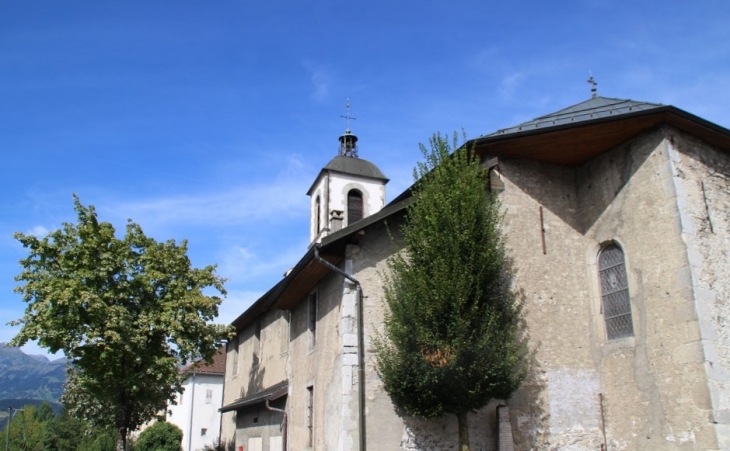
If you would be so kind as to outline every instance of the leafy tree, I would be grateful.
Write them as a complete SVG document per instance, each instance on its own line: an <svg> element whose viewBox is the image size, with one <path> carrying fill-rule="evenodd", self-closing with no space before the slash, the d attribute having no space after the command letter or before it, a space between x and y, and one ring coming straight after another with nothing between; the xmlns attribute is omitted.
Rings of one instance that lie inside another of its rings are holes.
<svg viewBox="0 0 730 451"><path fill-rule="evenodd" d="M7 443L10 450L19 451L42 451L43 447L43 440L46 430L46 422L40 419L38 409L32 405L27 405L20 409L15 410L8 430L4 431L0 436L0 446L5 447ZM9 439L6 435L9 434Z"/></svg>
<svg viewBox="0 0 730 451"><path fill-rule="evenodd" d="M181 429L175 425L167 422L162 421L154 424L142 432L135 444L135 451L180 451L183 437L183 433Z"/></svg>
<svg viewBox="0 0 730 451"><path fill-rule="evenodd" d="M462 147L450 156L452 147L445 136L437 134L430 139L430 149L420 146L426 160L413 171L417 182L402 230L405 248L389 260L389 274L386 281L385 296L388 308L383 336L376 340L376 362L386 390L394 402L410 415L422 418L436 418L448 413L457 415L459 429L459 451L469 451L467 414L486 405L491 399L506 399L520 386L526 371L524 360L526 346L519 329L521 305L516 294L511 288L511 277L501 227L500 205L496 196L487 191L486 175L474 154ZM457 134L453 138L453 148L457 149Z"/></svg>
<svg viewBox="0 0 730 451"><path fill-rule="evenodd" d="M11 345L20 346L33 339L53 353L62 350L76 370L76 397L83 403L91 400L108 413L97 416L99 410L87 409L97 423L114 426L118 432L117 449L125 449L128 432L135 429L165 408L167 403L181 388L182 377L178 372L178 366L199 358L210 362L221 342L230 333L227 327L208 323L217 317L220 298L206 295L202 291L210 287L225 295L223 279L216 275L214 265L195 270L187 256L187 241L177 245L173 239L161 244L144 235L140 226L129 220L124 238L118 239L111 223L99 222L94 206L85 207L74 197L77 223L64 223L62 227L42 238L20 233L14 235L30 253L21 263L23 270L15 279L23 284L15 288L28 304L24 316L10 324L23 326Z"/></svg>

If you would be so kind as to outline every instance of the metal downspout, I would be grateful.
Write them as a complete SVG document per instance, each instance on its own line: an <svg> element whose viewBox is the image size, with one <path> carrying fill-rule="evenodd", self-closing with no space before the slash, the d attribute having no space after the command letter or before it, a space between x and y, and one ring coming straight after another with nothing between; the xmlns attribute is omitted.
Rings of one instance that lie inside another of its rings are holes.
<svg viewBox="0 0 730 451"><path fill-rule="evenodd" d="M190 412L188 432L188 447L187 451L192 451L191 447L192 435L193 416L194 410L195 383L196 373L192 373L192 388L191 393Z"/></svg>
<svg viewBox="0 0 730 451"><path fill-rule="evenodd" d="M266 409L271 411L278 412L283 414L282 426L282 451L287 451L287 438L288 416L286 410L275 408L270 406L269 402L269 398L265 398L265 405Z"/></svg>
<svg viewBox="0 0 730 451"><path fill-rule="evenodd" d="M364 330L363 311L364 313L362 288L360 282L356 279L320 256L319 253L320 244L314 246L314 255L317 260L328 268L344 277L356 285L357 289L358 321L357 320L358 354L358 404L359 416L358 420L359 436L359 451L366 451L366 443L365 402L364 351Z"/></svg>

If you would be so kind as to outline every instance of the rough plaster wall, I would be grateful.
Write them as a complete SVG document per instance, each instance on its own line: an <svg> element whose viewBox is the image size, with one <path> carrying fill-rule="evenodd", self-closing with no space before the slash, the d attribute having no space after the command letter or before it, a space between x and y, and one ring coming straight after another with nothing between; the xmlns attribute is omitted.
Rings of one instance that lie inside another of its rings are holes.
<svg viewBox="0 0 730 451"><path fill-rule="evenodd" d="M504 229L510 256L514 263L516 287L524 297L524 317L532 352L527 380L509 401L516 449L597 449L600 442L598 398L599 377L592 358L589 295L585 254L589 241L582 235L575 170L525 161L500 161L500 171L505 188L500 197L505 212ZM544 229L545 249L543 254L541 225ZM580 387L580 394L570 389ZM543 224L539 219L542 206Z"/></svg>
<svg viewBox="0 0 730 451"><path fill-rule="evenodd" d="M634 332L634 338L607 341L600 306L600 289L594 275L588 279L594 286L591 302L593 339L592 357L600 374L606 432L610 449L715 449L714 437L707 418L708 401L697 324L692 313L691 280L677 207L677 196L670 162L666 149L666 129L659 129L641 136L597 158L579 170L577 180L583 226L587 239L595 245L614 240L624 249L631 298ZM589 251L589 273L594 274L596 249Z"/></svg>
<svg viewBox="0 0 730 451"><path fill-rule="evenodd" d="M715 424L720 449L730 449L730 381L728 373L730 369L730 303L730 285L728 281L730 244L730 156L692 138L670 129L668 147L674 171L674 177L678 193L678 204L682 213L683 237L687 243L693 283L696 311L687 314L696 313L697 325L695 333L699 333L704 354L704 366L707 374L712 406L712 418Z"/></svg>
<svg viewBox="0 0 730 451"><path fill-rule="evenodd" d="M236 334L244 339L238 347L238 370L234 373L232 366L234 362L233 354L234 350L233 345L238 339L232 341L227 350L223 405L227 405L244 396L254 394L287 379L289 329L288 312L273 310L266 313L259 318L261 325L260 347L259 351L260 361L259 365L253 366L254 339L255 321ZM236 414L232 412L222 413L221 426L221 441L230 441L234 439L236 434Z"/></svg>
<svg viewBox="0 0 730 451"><path fill-rule="evenodd" d="M312 346L312 340L308 330L308 317L307 302L302 302L292 311L291 328L290 355L291 369L289 373L289 449L309 449L305 446L308 435L306 416L306 390L308 386L314 386L314 449L338 449L342 424L342 408L341 353L342 347L339 336L340 318L340 302L342 297L343 283L341 276L329 275L318 287L319 304L315 346Z"/></svg>

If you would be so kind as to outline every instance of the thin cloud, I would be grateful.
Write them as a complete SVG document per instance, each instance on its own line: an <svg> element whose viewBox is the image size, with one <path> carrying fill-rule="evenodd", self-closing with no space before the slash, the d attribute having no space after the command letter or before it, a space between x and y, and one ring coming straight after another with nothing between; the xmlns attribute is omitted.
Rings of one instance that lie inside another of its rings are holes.
<svg viewBox="0 0 730 451"><path fill-rule="evenodd" d="M313 86L312 98L318 102L324 102L328 95L331 83L331 77L329 71L322 66L309 62L305 62L304 65L309 74L310 80Z"/></svg>
<svg viewBox="0 0 730 451"><path fill-rule="evenodd" d="M269 221L280 221L285 218L305 217L307 210L307 203L302 201L301 197L291 194L304 192L310 181L312 171L304 165L298 155L291 155L283 172L269 181L235 187L227 190L208 191L190 195L184 195L118 203L111 208L117 215L132 218L137 222L144 225L182 224L216 226L226 226L250 224L259 224Z"/></svg>

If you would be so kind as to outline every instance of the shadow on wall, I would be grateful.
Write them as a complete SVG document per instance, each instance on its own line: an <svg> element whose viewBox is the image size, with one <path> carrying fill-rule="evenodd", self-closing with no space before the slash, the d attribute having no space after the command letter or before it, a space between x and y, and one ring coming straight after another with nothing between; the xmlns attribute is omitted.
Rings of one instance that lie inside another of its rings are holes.
<svg viewBox="0 0 730 451"><path fill-rule="evenodd" d="M523 160L509 161L502 164L505 174L519 189L559 218L580 234L584 235L611 204L665 137L667 133L666 129L660 128L643 134L599 156L577 168L566 167ZM515 173L511 174L513 165Z"/></svg>
<svg viewBox="0 0 730 451"><path fill-rule="evenodd" d="M241 397L253 395L267 388L263 386L264 376L266 371L264 366L260 365L253 365L250 370L250 374L249 379L248 386L245 393L241 393Z"/></svg>
<svg viewBox="0 0 730 451"><path fill-rule="evenodd" d="M548 449L550 445L549 440L549 421L550 417L546 399L547 393L547 377L537 358L537 352L540 345L538 342L530 351L527 357L528 365L528 372L525 380L519 390L513 394L507 403L510 409L510 415L515 449Z"/></svg>
<svg viewBox="0 0 730 451"><path fill-rule="evenodd" d="M235 444L234 440L226 441L227 440L220 441L222 440L217 440L211 444L204 446L203 451L235 451Z"/></svg>

